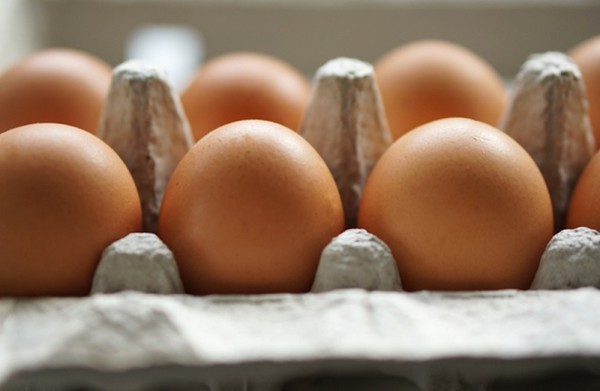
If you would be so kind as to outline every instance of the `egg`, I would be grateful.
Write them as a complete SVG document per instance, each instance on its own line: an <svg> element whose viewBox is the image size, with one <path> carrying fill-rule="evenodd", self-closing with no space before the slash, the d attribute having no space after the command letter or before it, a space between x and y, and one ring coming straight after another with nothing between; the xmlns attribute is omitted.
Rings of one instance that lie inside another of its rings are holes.
<svg viewBox="0 0 600 391"><path fill-rule="evenodd" d="M167 186L159 214L158 235L173 252L179 268L186 292L193 294L245 294L286 292L295 293L308 291L314 279L321 251L337 235L343 231L344 221L341 199L334 180L325 163L316 151L297 133L279 124L262 120L242 120L225 125L211 132L196 143L177 166Z"/></svg>
<svg viewBox="0 0 600 391"><path fill-rule="evenodd" d="M111 69L108 64L91 55L77 50L62 48L52 48L33 53L15 64L0 75L0 132L27 124L44 122L59 123L74 126L95 133L98 125L104 101L107 95L111 77Z"/></svg>
<svg viewBox="0 0 600 391"><path fill-rule="evenodd" d="M569 204L567 215L566 224L567 228L588 227L600 231L600 152L596 152L594 156L586 166L578 180L572 194Z"/></svg>
<svg viewBox="0 0 600 391"><path fill-rule="evenodd" d="M435 40L420 40L403 45L386 54L375 62L375 72L382 97L386 114L392 134L395 139L419 125L438 119L450 117L465 117L481 121L496 126L500 119L506 104L506 94L502 79L492 67L482 58L465 47L447 41Z"/></svg>
<svg viewBox="0 0 600 391"><path fill-rule="evenodd" d="M114 151L95 136L85 131L68 125L44 123L27 125L0 133L0 297L45 296L81 296L89 293L95 269L105 247L128 234L141 229L141 207L135 184L125 165Z"/></svg>
<svg viewBox="0 0 600 391"><path fill-rule="evenodd" d="M395 141L377 163L367 181L359 209L358 226L381 238L390 248L397 263L403 286L407 291L426 290L466 290L527 289L531 284L542 254L553 233L553 220L550 196L541 173L528 153L514 140L499 130L482 122L464 118L449 118L431 122L417 128Z"/></svg>
<svg viewBox="0 0 600 391"><path fill-rule="evenodd" d="M263 54L247 52L235 52L213 58L202 66L182 93L181 98L184 110L190 122L196 141L217 127L234 121L248 119L261 119L278 123L297 131L310 95L310 84L301 73L290 65L276 58Z"/></svg>
<svg viewBox="0 0 600 391"><path fill-rule="evenodd" d="M589 110L588 110L590 119L594 132L596 140L600 141L600 35L588 39L580 43L568 51L568 54L578 66L582 74L588 100Z"/></svg>

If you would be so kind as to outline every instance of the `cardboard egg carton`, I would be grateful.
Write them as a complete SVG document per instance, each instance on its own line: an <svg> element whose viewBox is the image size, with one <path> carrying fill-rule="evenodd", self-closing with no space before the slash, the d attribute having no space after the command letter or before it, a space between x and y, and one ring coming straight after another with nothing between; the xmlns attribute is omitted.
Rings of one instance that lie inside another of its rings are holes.
<svg viewBox="0 0 600 391"><path fill-rule="evenodd" d="M161 246L152 235L133 236L105 256L93 285L97 293L87 298L65 299L0 300L0 387L1 391L83 389L126 390L334 390L537 390L599 389L599 290L579 286L598 286L595 264L599 244L594 233L567 231L555 240L535 283L543 290L478 292L402 292L396 279L379 280L392 274L393 264L383 262L366 273L357 248L342 246L353 257L339 257L321 268L312 293L301 295L225 296L195 297L182 294L182 286L168 250ZM463 0L456 9L442 1L418 5L413 2L396 14L385 0L369 11L368 19L362 7L302 7L270 9L272 15L311 21L313 36L328 36L333 18L342 19L342 25L362 28L346 28L346 33L312 41L311 54L296 50L304 43L292 39L305 36L306 23L286 23L286 29L269 41L270 29L261 17L236 17L239 30L255 34L240 34L238 46L280 53L309 73L322 58L334 52L354 53L368 59L397 44L399 39L412 40L427 32L437 34L449 15L453 23L450 36L469 43L507 73L533 48L563 48L597 32L597 3L580 1L574 6L566 0L542 7L535 1L520 2L520 10L499 0L491 9ZM94 47L113 62L121 58L124 33L141 14L126 1L35 1L7 0L8 12L0 12L1 26L8 26L0 39L3 49L2 66L50 37L61 38L63 44L85 48ZM223 15L215 1L181 1L178 8L153 2L149 6L150 17L170 11L178 21L195 22L211 41L222 34L222 23L210 23ZM487 26L487 34L473 34L472 19L474 10L479 24ZM556 31L556 25L577 27L560 29L549 46L546 31ZM255 16L264 10L230 1ZM348 268L338 264L340 260L357 262ZM505 38L490 46L490 35ZM376 29L381 26L390 33L382 38ZM212 53L232 49L223 44ZM205 3L203 12L189 12ZM103 42L97 41L97 31L103 31ZM563 267L573 261L579 267Z"/></svg>
<svg viewBox="0 0 600 391"><path fill-rule="evenodd" d="M0 304L0 391L87 389L110 390L472 390L600 389L600 249L600 233L588 229L562 230L547 246L531 291L506 290L481 292L403 292L395 263L386 244L365 231L349 228L324 248L311 293L302 294L220 295L197 297L184 294L174 256L152 232L166 181L179 158L190 147L189 128L178 99L159 69L131 61L116 68L99 135L119 152L132 172L141 194L147 233L132 234L106 248L96 272L91 296L80 298L1 299ZM308 111L301 133L310 139L311 129L323 114L351 101L357 106L327 133L334 140L312 139L313 145L323 154L347 153L334 147L349 137L364 147L343 166L354 173L331 167L348 210L355 210L360 189L371 167L390 142L370 65L357 60L337 59L317 71L313 101L326 100ZM144 152L127 157L126 144ZM369 121L356 120L356 109L368 115ZM546 120L532 115L526 121ZM137 132L113 133L135 128ZM540 100L550 96L540 92Z"/></svg>
<svg viewBox="0 0 600 391"><path fill-rule="evenodd" d="M594 390L599 386L600 346L597 331L600 324L595 308L600 307L600 295L596 289L561 291L450 293L422 293L372 292L350 289L316 294L288 295L191 297L184 295L171 296L131 292L93 296L81 299L5 300L0 305L4 321L2 336L2 391L92 389L111 390L500 390Z"/></svg>
<svg viewBox="0 0 600 391"><path fill-rule="evenodd" d="M173 256L153 233L132 234L111 246L105 253L94 281L94 294L84 298L7 299L0 301L0 387L1 391L90 389L97 390L487 390L593 390L600 385L599 291L595 288L552 290L465 292L401 292L393 279L369 286L368 268L386 269L385 262L374 265L369 261L346 268L346 278L333 278L326 291L322 283L318 292L295 294L189 296L182 293ZM339 245L350 251L373 239L359 230L349 230ZM342 262L347 258L334 256L324 262ZM374 243L381 253L386 251L385 245ZM357 288L343 288L350 281Z"/></svg>

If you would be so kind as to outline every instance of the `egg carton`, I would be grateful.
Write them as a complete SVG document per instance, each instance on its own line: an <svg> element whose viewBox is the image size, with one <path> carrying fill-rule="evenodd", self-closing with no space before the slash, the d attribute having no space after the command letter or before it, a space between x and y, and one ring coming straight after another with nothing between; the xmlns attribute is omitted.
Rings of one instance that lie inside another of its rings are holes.
<svg viewBox="0 0 600 391"><path fill-rule="evenodd" d="M5 299L0 302L0 387L1 391L40 390L467 390L591 390L600 387L600 292L597 288L512 290L472 292L403 292L388 246L363 230L349 229L333 240L323 252L312 291L306 294L218 295L199 297L185 295L172 253L154 233L133 233L110 246L105 251L94 278L92 296L80 298ZM598 261L600 253L600 233L580 228L559 232L549 245L536 278L536 286L581 285L592 271L598 284ZM564 268L565 255L573 266L570 277L557 282L557 264Z"/></svg>
<svg viewBox="0 0 600 391"><path fill-rule="evenodd" d="M134 233L112 244L104 252L94 277L91 296L80 298L1 299L0 304L0 391L85 389L102 390L473 390L600 389L600 233L589 229L559 230L547 247L531 289L472 292L405 292L388 245L364 230L349 228L324 248L310 293L292 294L186 296L173 255L154 233L162 194L172 170L191 145L191 134L179 101L160 70L139 62L127 62L116 68L98 135L119 153L133 174L142 200L146 233ZM371 66L355 59L334 59L317 72L313 97L300 131L325 158L339 186L347 216L355 216L362 186L372 166L391 142ZM547 109L529 112L514 108L522 101L577 113L584 101L555 102L578 94L551 94L555 89L580 87L580 76L565 57L555 53L534 57L525 65L504 122L507 132L519 133L525 124L548 124ZM557 159L564 175L551 193L568 194L590 151L589 122L584 115L552 116L554 149L545 148L541 159ZM327 118L336 117L319 137L314 131ZM559 152L565 143L583 153L566 155ZM544 126L529 126L540 137L546 137ZM553 197L555 209L564 214L557 201L562 197ZM347 145L361 145L348 153Z"/></svg>

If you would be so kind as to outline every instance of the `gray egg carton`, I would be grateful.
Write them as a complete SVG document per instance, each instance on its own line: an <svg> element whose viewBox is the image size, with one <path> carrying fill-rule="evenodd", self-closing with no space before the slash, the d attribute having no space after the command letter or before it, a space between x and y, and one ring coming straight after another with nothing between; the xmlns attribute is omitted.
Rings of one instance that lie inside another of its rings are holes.
<svg viewBox="0 0 600 391"><path fill-rule="evenodd" d="M6 299L0 301L0 391L89 390L241 390L495 390L600 390L600 272L600 233L588 229L566 230L556 235L545 252L536 281L542 289L475 292L403 292L388 246L362 230L349 229L333 240L323 252L312 292L304 294L222 295L198 297L182 294L182 286L172 254L154 234L132 234L107 248L97 269L92 296L81 298ZM546 278L542 275L562 274L565 265L572 271L566 280ZM557 265L557 255L564 261Z"/></svg>
<svg viewBox="0 0 600 391"><path fill-rule="evenodd" d="M404 292L394 259L385 243L364 231L349 228L324 248L311 292L302 294L186 296L172 252L152 233L134 233L107 247L95 273L91 296L79 298L0 299L0 391L108 390L112 391L205 390L215 391L408 390L432 391L577 390L600 390L600 234L592 229L561 230L548 244L530 291L507 290L480 292ZM162 193L173 168L192 143L188 124L178 99L161 73L132 61L114 69L113 83L98 134L120 154L135 178L143 205L145 230L155 230ZM363 183L375 162L390 142L370 64L344 59L326 65L317 74L312 102L322 102L309 106L300 132L327 160L349 216L354 217ZM546 117L515 109L506 114L506 131L519 132L523 124L544 123ZM576 140L580 148L586 148L588 125L584 118L576 129L583 137L570 137L560 115L553 126L564 148ZM526 82L542 83L532 90L543 108L548 106L545 79L524 76ZM557 203L572 189L575 170L562 178L561 186L555 189ZM329 123L330 112L343 113L345 120ZM344 151L352 144L362 146L354 156ZM320 136L314 132L321 124L331 125ZM560 163L571 168L571 159Z"/></svg>

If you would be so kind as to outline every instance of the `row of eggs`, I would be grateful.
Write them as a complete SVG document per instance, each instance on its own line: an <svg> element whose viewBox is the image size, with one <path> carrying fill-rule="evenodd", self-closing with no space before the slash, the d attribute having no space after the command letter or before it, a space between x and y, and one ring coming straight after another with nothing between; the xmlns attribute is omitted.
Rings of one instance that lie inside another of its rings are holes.
<svg viewBox="0 0 600 391"><path fill-rule="evenodd" d="M502 82L489 65L468 50L447 42L430 41L411 43L384 56L374 67L395 143L380 160L366 185L357 224L380 237L392 248L406 290L529 288L541 254L553 233L552 208L544 181L534 162L514 140L484 122L495 124L504 110L506 98ZM167 186L160 213L158 234L175 254L186 290L193 294L224 293L301 292L309 290L322 248L344 229L344 213L335 183L319 154L297 132L312 89L303 76L287 64L267 56L245 53L223 56L207 63L180 97L198 142L179 164ZM67 50L49 50L30 56L0 76L0 252L0 296L81 295L88 293L100 252L113 241L142 228L139 196L126 166L110 148L93 135L62 123L94 132L110 82L110 67L86 54ZM584 77L586 56L599 41L590 40L572 51L581 54ZM599 192L591 190L577 204L590 205ZM592 84L588 89L592 122L595 108ZM234 121L257 117L268 121Z"/></svg>
<svg viewBox="0 0 600 391"><path fill-rule="evenodd" d="M448 117L463 117L475 119L496 126L504 110L507 99L502 79L489 64L468 49L449 42L432 40L409 43L389 52L375 63L375 72L393 137L397 138L417 126L436 119ZM298 131L311 91L310 85L304 76L290 65L270 56L253 53L235 53L214 58L201 67L180 96L196 140L217 127L241 119L266 119ZM99 59L85 53L68 50L47 50L25 58L0 75L0 132L25 124L40 122L66 123L95 133L110 83L111 67ZM598 66L600 39L599 35L581 43L568 52L583 74L590 105L589 115L598 140L600 138L600 100Z"/></svg>

